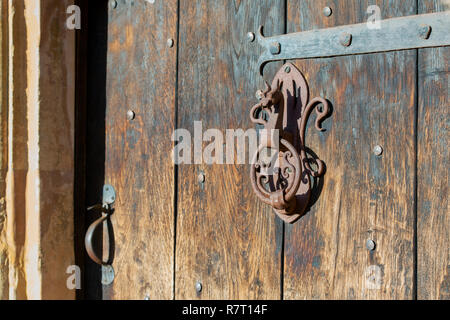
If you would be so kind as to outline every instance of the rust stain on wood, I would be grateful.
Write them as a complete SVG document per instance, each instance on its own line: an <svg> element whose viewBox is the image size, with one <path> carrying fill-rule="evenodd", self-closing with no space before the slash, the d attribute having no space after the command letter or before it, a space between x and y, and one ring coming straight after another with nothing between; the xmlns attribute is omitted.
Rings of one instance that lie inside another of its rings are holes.
<svg viewBox="0 0 450 320"><path fill-rule="evenodd" d="M120 30L122 26L115 24L111 24L111 36L112 40L109 46L109 51L117 53L122 51L131 50L134 45L136 45L134 35L134 28L130 25L125 25L125 34Z"/></svg>

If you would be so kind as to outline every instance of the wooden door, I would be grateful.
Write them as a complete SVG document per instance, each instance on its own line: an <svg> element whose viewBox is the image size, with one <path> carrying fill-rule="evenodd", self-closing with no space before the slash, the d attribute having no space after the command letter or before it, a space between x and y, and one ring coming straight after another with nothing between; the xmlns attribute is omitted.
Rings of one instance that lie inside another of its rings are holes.
<svg viewBox="0 0 450 320"><path fill-rule="evenodd" d="M274 61L265 67L263 77L259 76L257 61L262 49L256 41L250 41L247 34L264 25L266 34L273 35L365 22L368 18L367 7L378 4L382 19L448 10L448 3L442 0L373 1L289 0L118 0L89 3L88 75L92 75L87 92L87 130L86 203L98 202L103 184L111 184L117 191L109 232L115 278L111 285L100 284L100 268L86 259L86 298L124 299L449 299L448 146L448 48L409 50L371 54L292 61L308 80L311 96L324 96L332 103L333 113L323 124L325 132L308 131L308 144L326 165L326 174L317 181L308 212L293 224L283 223L268 206L259 201L251 189L248 164L208 164L194 159L211 141L206 138L199 150L193 148L193 164L173 164L174 130L183 128L194 137L200 123L202 133L207 130L248 129L254 127L247 114L256 101L255 92L263 88L264 80L270 81L283 63ZM323 7L333 8L331 16L323 15ZM374 153L375 145L383 149L381 156ZM373 241L375 248L367 249L367 240ZM88 216L86 222L91 223L95 217Z"/></svg>

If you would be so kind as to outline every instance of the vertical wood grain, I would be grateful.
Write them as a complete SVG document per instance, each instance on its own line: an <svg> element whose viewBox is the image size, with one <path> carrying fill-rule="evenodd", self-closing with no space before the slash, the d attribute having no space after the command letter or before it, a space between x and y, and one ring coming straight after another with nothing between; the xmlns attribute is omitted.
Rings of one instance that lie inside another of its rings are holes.
<svg viewBox="0 0 450 320"><path fill-rule="evenodd" d="M29 79L27 91L28 99L28 120L29 134L28 138L29 170L27 177L27 213L26 236L29 249L25 261L38 260L40 265L33 267L27 267L27 299L75 299L75 292L67 287L67 268L75 263L74 252L74 173L75 91L75 30L66 29L67 9L74 2L70 0L47 0L34 7L36 0L25 4L26 11L30 11L26 18L31 35L35 27L39 26L38 39L29 42L27 51L33 51L39 44L39 53L30 55L28 60L29 72ZM32 22L37 8L40 12L39 25ZM37 274L40 275L41 290L36 290ZM35 236L33 231L39 224L39 238ZM35 250L36 242L40 244L39 258ZM38 174L33 172L36 166L40 169ZM38 202L40 211L34 210ZM34 187L37 178L39 188ZM33 158L38 154L38 162ZM33 69L39 66L39 71Z"/></svg>
<svg viewBox="0 0 450 320"><path fill-rule="evenodd" d="M76 290L76 300L82 300L88 297L87 286L85 286L86 274L90 271L85 268L87 259L85 257L84 235L86 228L85 220L86 197L86 189L87 146L87 138L86 134L87 126L87 96L88 72L87 63L88 59L89 11L89 4L88 0L77 0L76 3L81 9L81 19L82 25L81 29L76 31L76 69L75 74L76 78L75 83L75 105L74 109L75 117L74 154L74 190L73 194L74 200L74 236L75 258L75 264L81 267L81 289Z"/></svg>
<svg viewBox="0 0 450 320"><path fill-rule="evenodd" d="M253 193L250 182L248 165L222 164L183 164L179 165L176 256L175 299L278 299L280 295L280 273L282 225L270 208L259 201ZM248 115L251 106L256 103L255 92L263 87L262 79L259 75L256 64L260 49L256 42L249 42L246 37L248 31L255 32L260 24L264 24L267 33L280 34L284 32L284 0L253 1L249 0L181 0L180 5L180 36L178 96L178 127L189 130L193 136L194 121L202 121L203 131L214 128L225 134L225 129L253 128ZM205 175L205 183L199 183L197 177L203 171ZM275 69L269 66L266 78L273 77ZM202 283L201 293L195 290L196 281Z"/></svg>
<svg viewBox="0 0 450 320"><path fill-rule="evenodd" d="M7 232L6 228L7 224L6 217L7 217L6 206L6 180L8 165L8 77L8 60L9 56L8 51L9 42L8 37L8 3L0 2L0 300L7 300L9 292L9 281L8 276L9 268L8 253Z"/></svg>
<svg viewBox="0 0 450 320"><path fill-rule="evenodd" d="M313 203L310 211L295 224L286 226L284 282L284 298L289 299L408 299L414 298L414 190L415 142L416 51L407 51L299 61L295 62L309 82L311 97L320 96L328 98L333 105L333 115L324 122L325 132L316 132L311 125L307 132L306 143L326 164L327 170L316 192L317 201ZM288 0L288 32L300 31L363 22L367 20L366 10L369 4L376 4L380 7L383 19L392 17L416 14L415 1L318 1ZM376 156L373 151L374 145L381 145L384 150L382 156ZM366 248L366 242L370 238L377 244L375 250L371 251ZM334 13L329 17L325 17L322 12L324 6L330 6Z"/></svg>
<svg viewBox="0 0 450 320"><path fill-rule="evenodd" d="M174 129L176 70L176 45L172 48L167 47L167 38L176 38L177 14L177 0L156 1L152 3L145 1L118 0L116 9L109 7L107 79L106 134L106 151L105 182L113 185L118 193L112 220L115 242L115 253L113 266L116 273L116 278L111 286L104 288L105 298L118 299L173 299L174 192L174 169L171 157L172 142L170 138ZM127 120L127 110L134 110L136 117L131 121Z"/></svg>
<svg viewBox="0 0 450 320"><path fill-rule="evenodd" d="M450 48L436 48L434 49L420 49L418 58L419 72L418 126L417 199L417 224L418 284L417 295L418 299L450 299L450 214L448 197L449 179L449 89L449 64ZM441 0L420 0L419 5L419 14L450 10L450 2Z"/></svg>
<svg viewBox="0 0 450 320"><path fill-rule="evenodd" d="M26 199L24 190L26 186L26 176L28 169L27 139L28 135L27 116L27 102L26 89L28 85L27 71L28 65L26 54L27 48L27 34L24 1L9 1L8 16L8 47L8 122L8 166L6 190L6 211L9 217L6 221L8 250L9 279L15 279L9 283L9 298L26 299L26 281L24 272L20 271L20 260L24 247L26 230L25 225L25 217L26 213L25 206Z"/></svg>

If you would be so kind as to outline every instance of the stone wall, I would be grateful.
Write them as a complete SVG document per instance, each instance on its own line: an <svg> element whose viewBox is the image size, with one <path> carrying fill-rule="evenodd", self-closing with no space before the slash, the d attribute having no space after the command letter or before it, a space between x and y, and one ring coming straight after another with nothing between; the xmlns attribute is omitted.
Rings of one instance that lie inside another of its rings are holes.
<svg viewBox="0 0 450 320"><path fill-rule="evenodd" d="M0 299L73 299L76 292L67 288L67 267L74 264L73 190L74 178L74 113L75 85L75 31L66 29L67 8L74 0L2 0L0 4L1 19L0 24L0 98L0 295Z"/></svg>

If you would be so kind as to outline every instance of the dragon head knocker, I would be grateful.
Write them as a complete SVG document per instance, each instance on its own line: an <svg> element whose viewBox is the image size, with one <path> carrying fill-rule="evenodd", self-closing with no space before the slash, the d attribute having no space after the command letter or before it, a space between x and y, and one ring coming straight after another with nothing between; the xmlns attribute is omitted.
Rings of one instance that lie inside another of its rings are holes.
<svg viewBox="0 0 450 320"><path fill-rule="evenodd" d="M275 111L275 106L283 102L283 95L281 89L282 82L278 79L275 87L273 89L265 80L266 89L262 93L262 97L259 103L253 106L250 112L250 117L252 122L264 125L268 122L260 117L259 116L264 109L268 114L269 118Z"/></svg>
<svg viewBox="0 0 450 320"><path fill-rule="evenodd" d="M309 99L308 86L304 77L298 69L291 63L287 63L277 72L271 86L266 81L266 88L262 93L260 101L251 108L250 114L251 122L265 126L260 132L261 140L252 160L250 175L253 190L258 198L265 203L273 207L277 215L288 223L292 223L302 215L307 208L311 190L311 177L321 177L325 171L324 163L319 159L307 157L305 142L305 136L308 119L313 110L316 110L316 129L322 130L321 123L329 114L331 109L327 100L321 97ZM310 163L316 163L317 170L313 170ZM296 126L295 136L291 129ZM273 135L272 131L279 134ZM321 104L321 109L317 108Z"/></svg>

